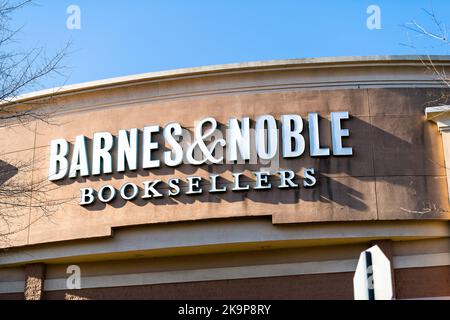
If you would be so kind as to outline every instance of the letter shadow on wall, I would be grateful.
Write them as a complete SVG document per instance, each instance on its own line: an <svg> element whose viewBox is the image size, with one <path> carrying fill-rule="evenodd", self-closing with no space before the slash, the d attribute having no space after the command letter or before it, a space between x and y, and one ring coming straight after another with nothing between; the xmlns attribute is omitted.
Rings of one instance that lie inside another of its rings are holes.
<svg viewBox="0 0 450 320"><path fill-rule="evenodd" d="M142 181L159 179L163 180L156 188L165 196L158 198L142 199L143 190L140 185L139 195L132 201L126 201L120 198L118 192L115 200L105 205L97 200L91 205L84 207L90 211L102 210L107 206L119 208L130 202L131 206L192 204L196 202L209 203L230 203L244 201L272 204L298 204L315 202L346 207L362 213L370 209L370 199L375 199L375 176L379 182L388 179L391 184L410 187L408 179L391 179L392 176L421 175L431 166L436 171L445 168L443 163L438 163L427 155L427 127L432 123L416 120L408 124L401 120L395 121L386 117L384 121L390 122L383 126L392 132L399 129L404 131L402 126L413 125L408 132L412 134L410 142L376 126L371 125L369 117L353 117L342 122L342 127L350 129L350 137L343 139L343 145L353 147L353 156L310 157L309 147L308 122L304 119L303 134L306 146L304 154L297 158L286 159L280 158L279 165L281 169L292 170L297 173L295 181L299 184L299 188L291 189L278 189L279 176L270 176L271 190L230 191L233 185L230 172L256 171L270 167L266 164L206 164L199 166L183 164L175 168L165 166L162 162L160 168L147 170L141 169L92 177L60 180L54 183L61 186L79 182L81 187L89 185L89 181L105 181L105 185L112 179L123 179L123 183L128 182L127 178L143 177ZM187 185L183 175L199 175L202 170L205 177L208 173L224 175L218 179L218 188L226 185L229 191L221 193L209 193L210 181L205 178L202 182L203 194L195 195L186 195ZM330 120L320 116L320 141L322 147L329 147L332 155ZM304 188L302 175L305 168L315 168L317 183L314 187ZM171 178L180 178L181 195L173 197L167 196L168 186L164 180ZM155 158L162 159L163 152L167 150L164 146L162 131L154 137L161 147L155 154ZM242 177L241 184L254 184L254 178ZM224 133L224 124L219 124ZM89 150L91 150L92 141L89 141ZM117 159L114 151L113 159ZM138 168L143 168L140 163Z"/></svg>

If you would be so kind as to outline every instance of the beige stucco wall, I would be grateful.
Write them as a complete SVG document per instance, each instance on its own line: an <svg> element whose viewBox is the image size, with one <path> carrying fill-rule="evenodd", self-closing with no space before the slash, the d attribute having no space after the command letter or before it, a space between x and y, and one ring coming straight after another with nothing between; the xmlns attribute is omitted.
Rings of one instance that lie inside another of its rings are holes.
<svg viewBox="0 0 450 320"><path fill-rule="evenodd" d="M51 123L37 122L0 129L0 141L6 158L31 160L34 168L20 178L36 182L45 180L48 173L49 142L53 139L64 138L72 142L76 135L83 134L91 138L94 132L106 131L116 134L119 129L139 128L155 124L162 126L174 121L191 130L195 121L211 115L224 124L229 117L255 117L269 113L279 119L281 114L294 113L306 118L308 112L318 112L322 117L323 144L330 145L329 111L349 111L352 118L346 122L352 136L345 142L353 147L353 157L312 159L306 154L298 159L281 161L280 166L295 170L300 176L304 167L315 167L319 173L319 184L312 189L255 191L217 195L187 196L124 203L119 199L111 204L82 207L77 204L79 188L87 186L96 188L107 183L119 187L124 181L135 182L193 175L205 177L210 173L219 173L231 182L231 172L244 171L250 181L252 172L261 165L180 166L175 169L162 166L158 169L74 179L66 179L47 185L53 189L48 195L50 199L74 198L45 217L31 205L19 214L13 226L16 230L2 246L19 246L112 235L113 228L134 225L207 219L255 216L269 216L274 224L322 222L390 220L446 220L450 218L445 167L441 138L435 124L425 120L423 113L425 107L450 91L432 77L417 58L405 57L389 59L304 60L197 69L171 73L153 74L71 87L56 92L47 109L54 112ZM49 92L25 97L24 103L39 99ZM441 59L441 65L448 65L448 61Z"/></svg>

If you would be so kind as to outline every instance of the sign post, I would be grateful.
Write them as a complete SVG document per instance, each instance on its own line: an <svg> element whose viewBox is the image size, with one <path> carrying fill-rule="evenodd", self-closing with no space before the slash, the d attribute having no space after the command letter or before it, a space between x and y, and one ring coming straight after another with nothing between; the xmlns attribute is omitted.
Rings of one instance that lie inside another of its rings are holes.
<svg viewBox="0 0 450 320"><path fill-rule="evenodd" d="M384 254L379 247L376 245L361 253L359 259L353 280L354 292L354 300L391 300L393 296L393 292L391 271L391 267L389 259Z"/></svg>

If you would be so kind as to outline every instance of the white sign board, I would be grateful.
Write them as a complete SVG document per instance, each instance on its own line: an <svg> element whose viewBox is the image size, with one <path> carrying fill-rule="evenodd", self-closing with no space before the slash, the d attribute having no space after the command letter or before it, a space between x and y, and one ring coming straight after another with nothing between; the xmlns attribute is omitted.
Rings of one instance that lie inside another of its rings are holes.
<svg viewBox="0 0 450 320"><path fill-rule="evenodd" d="M359 259L353 280L354 292L354 300L391 300L393 297L393 293L390 261L384 254L379 247L375 245L367 250L362 252Z"/></svg>

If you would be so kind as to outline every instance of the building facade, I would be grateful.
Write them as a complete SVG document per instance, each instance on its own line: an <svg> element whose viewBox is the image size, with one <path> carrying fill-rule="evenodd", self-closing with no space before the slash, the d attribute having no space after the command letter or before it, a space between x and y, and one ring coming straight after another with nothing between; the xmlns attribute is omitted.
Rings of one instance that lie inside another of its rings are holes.
<svg viewBox="0 0 450 320"><path fill-rule="evenodd" d="M450 144L447 129L450 119L449 105L450 88L417 56L377 56L291 60L245 63L160 72L93 82L33 93L17 98L10 108L34 107L46 118L1 126L2 166L6 168L2 184L20 181L33 186L26 204L6 205L0 212L5 216L0 224L0 299L353 299L353 277L360 253L376 243L391 262L394 299L450 297L450 213L448 183L450 160ZM450 56L431 57L439 71L450 67Z"/></svg>

